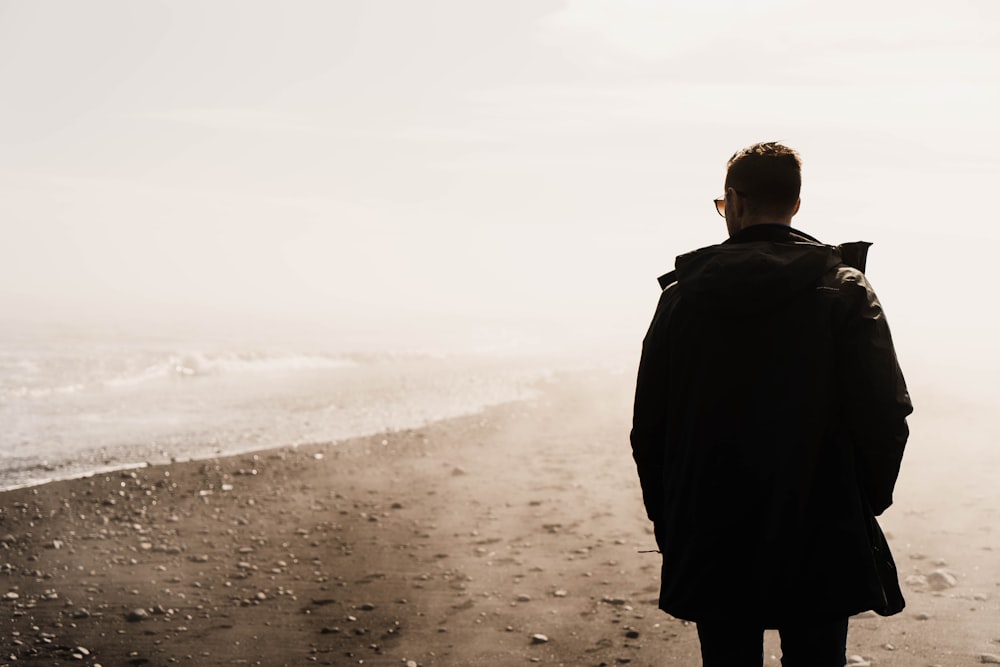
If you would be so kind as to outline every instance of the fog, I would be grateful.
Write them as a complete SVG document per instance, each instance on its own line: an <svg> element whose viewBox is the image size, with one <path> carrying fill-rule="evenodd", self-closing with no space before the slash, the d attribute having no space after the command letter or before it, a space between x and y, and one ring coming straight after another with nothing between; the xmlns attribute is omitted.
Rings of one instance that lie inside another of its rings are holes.
<svg viewBox="0 0 1000 667"><path fill-rule="evenodd" d="M674 255L724 238L724 226L710 206L721 190L725 160L735 149L758 140L781 139L801 152L804 162L803 206L794 224L826 241L872 240L869 276L882 296L906 367L983 367L999 329L986 256L999 237L988 195L998 180L1000 11L993 3L842 2L835 14L820 2L594 2L439 2L216 2L5 2L0 5L0 226L0 308L9 327L33 324L297 334L308 331L343 344L430 348L599 346L633 355L658 294L654 277L671 268Z"/></svg>
<svg viewBox="0 0 1000 667"><path fill-rule="evenodd" d="M802 204L793 225L827 242L870 241L867 275L883 302L916 409L893 508L882 517L911 607L894 621L852 620L852 641L884 665L943 663L995 650L1000 452L996 449L1000 324L992 270L1000 233L992 195L1000 181L1000 4L992 0L840 0L284 0L0 0L0 474L0 488L101 474L25 490L3 515L10 605L18 652L86 646L107 665L124 648L234 656L268 650L315 660L320 619L404 619L402 638L322 627L323 644L362 642L360 651L400 648L391 660L497 651L551 650L612 662L640 633L647 652L696 650L694 631L632 606L655 601L653 544L628 448L629 406L640 344L659 295L656 277L672 268L675 255L725 239L725 223L714 211L731 153L754 142L781 139L804 158ZM168 603L161 581L199 582L192 632L149 642L116 627L124 610ZM220 563L246 559L296 566L292 542L309 574L267 569L295 589L252 590L266 575L232 584ZM933 594L925 574L945 565L957 587ZM240 597L260 623L220 623ZM119 473L107 471L188 459L213 460ZM319 561L335 578L340 608L330 598ZM71 597L92 606L71 616ZM748 563L735 545L734 568Z"/></svg>

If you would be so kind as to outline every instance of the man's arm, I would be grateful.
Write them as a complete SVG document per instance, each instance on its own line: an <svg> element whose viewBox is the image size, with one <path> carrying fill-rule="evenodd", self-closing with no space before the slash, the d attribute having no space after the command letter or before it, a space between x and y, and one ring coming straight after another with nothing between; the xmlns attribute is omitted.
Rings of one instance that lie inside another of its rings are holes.
<svg viewBox="0 0 1000 667"><path fill-rule="evenodd" d="M859 477L862 489L875 515L879 515L892 504L892 495L909 431L905 418L914 410L898 363L888 325L877 297L862 273L846 269L843 287L848 296L848 308L843 338L840 343L839 368L842 397L845 411L845 418L855 449Z"/></svg>
<svg viewBox="0 0 1000 667"><path fill-rule="evenodd" d="M667 289L663 292L655 314L643 342L637 378L632 427L630 439L642 490L644 503L648 518L655 521L661 503L662 493L666 418L667 384L667 353L664 337L665 332L663 327L671 290Z"/></svg>

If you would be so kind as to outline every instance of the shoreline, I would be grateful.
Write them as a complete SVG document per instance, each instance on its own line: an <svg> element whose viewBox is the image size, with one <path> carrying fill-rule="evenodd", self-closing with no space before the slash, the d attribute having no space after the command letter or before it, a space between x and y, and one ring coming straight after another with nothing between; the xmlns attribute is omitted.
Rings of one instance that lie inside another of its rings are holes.
<svg viewBox="0 0 1000 667"><path fill-rule="evenodd" d="M401 366L380 363L369 366L338 367L334 371L310 369L302 374L272 376L279 388L237 376L188 378L182 381L190 391L166 397L166 414L177 423L175 433L156 425L164 384L151 385L122 397L132 416L153 417L149 425L97 435L70 421L56 424L50 439L60 443L76 436L77 441L51 450L44 429L54 427L43 419L35 424L37 442L25 451L26 445L11 443L0 463L7 464L0 474L0 492L129 469L266 452L292 446L329 445L375 434L423 427L436 421L476 413L498 404L532 398L535 385L546 382L553 367L517 358L506 368L499 368L500 359L457 357L445 363L414 356ZM233 391L236 382L239 404L214 403L209 397ZM10 419L33 423L33 412L9 414ZM81 407L71 403L57 408L71 417ZM86 410L105 410L114 402L109 399ZM111 423L117 417L102 414L97 424ZM410 388L410 396L399 390L401 384Z"/></svg>
<svg viewBox="0 0 1000 667"><path fill-rule="evenodd" d="M245 450L215 452L201 456L195 456L165 460L152 459L144 461L123 462L93 469L89 468L84 472L68 472L64 475L41 479L13 486L0 486L0 495L7 492L34 488L62 482L70 482L76 480L86 480L104 475L184 464L240 457L259 457L274 451L289 450L293 451L300 448L328 448L342 446L349 446L353 442L379 436L391 436L398 433L423 429L436 423L476 416L492 408L531 400L532 390L526 390L523 397L484 404L463 413L430 420L412 426L368 431L329 441L312 441L288 444L258 446Z"/></svg>
<svg viewBox="0 0 1000 667"><path fill-rule="evenodd" d="M627 441L632 377L618 373L562 374L542 384L536 397L398 432L385 432L328 445L299 445L250 454L120 471L0 493L0 561L2 565L0 665L350 665L607 665L699 664L695 627L656 610L659 558L639 551L656 547L644 515ZM864 614L852 619L848 651L880 667L980 664L981 655L1000 652L998 536L971 521L969 528L948 521L947 506L924 507L912 491L903 490L884 521L902 578L953 570L956 585L938 590L904 583L908 609L890 620ZM933 473L918 456L910 467L911 489ZM776 638L768 634L765 666L775 666ZM992 496L984 496L980 511L988 515Z"/></svg>

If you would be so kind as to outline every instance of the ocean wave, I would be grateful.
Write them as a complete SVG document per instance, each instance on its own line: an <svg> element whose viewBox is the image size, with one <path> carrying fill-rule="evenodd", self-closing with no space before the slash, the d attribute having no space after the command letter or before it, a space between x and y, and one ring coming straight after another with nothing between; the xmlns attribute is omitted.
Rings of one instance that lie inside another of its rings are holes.
<svg viewBox="0 0 1000 667"><path fill-rule="evenodd" d="M278 355L242 354L209 355L202 353L187 353L189 354L172 355L164 362L150 366L139 373L112 378L105 381L105 385L111 387L125 387L168 377L189 378L222 374L267 373L344 368L356 365L355 361L341 357L331 357L319 355Z"/></svg>
<svg viewBox="0 0 1000 667"><path fill-rule="evenodd" d="M171 352L107 350L97 354L23 361L22 366L33 371L31 377L12 373L3 373L7 378L0 378L0 398L42 399L48 397L78 393L89 390L126 389L162 381L224 375L245 374L288 373L315 370L329 370L356 366L358 362L351 358L318 354Z"/></svg>
<svg viewBox="0 0 1000 667"><path fill-rule="evenodd" d="M3 388L0 392L0 397L5 398L42 398L54 395L72 394L86 389L86 385L78 383L73 384L63 385L51 387L40 387L20 386L7 388Z"/></svg>

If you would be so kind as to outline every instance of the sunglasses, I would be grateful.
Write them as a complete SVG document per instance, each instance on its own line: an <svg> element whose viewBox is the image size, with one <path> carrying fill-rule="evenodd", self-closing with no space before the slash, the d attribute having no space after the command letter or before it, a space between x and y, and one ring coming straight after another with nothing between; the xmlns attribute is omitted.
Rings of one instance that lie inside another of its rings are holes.
<svg viewBox="0 0 1000 667"><path fill-rule="evenodd" d="M725 211L726 207L725 196L721 198L715 199L713 200L716 210L721 217L725 218ZM739 195L745 197L745 193L733 190Z"/></svg>

